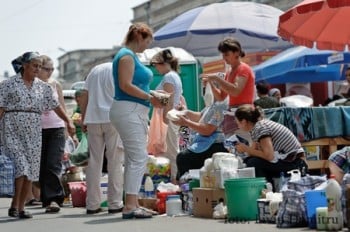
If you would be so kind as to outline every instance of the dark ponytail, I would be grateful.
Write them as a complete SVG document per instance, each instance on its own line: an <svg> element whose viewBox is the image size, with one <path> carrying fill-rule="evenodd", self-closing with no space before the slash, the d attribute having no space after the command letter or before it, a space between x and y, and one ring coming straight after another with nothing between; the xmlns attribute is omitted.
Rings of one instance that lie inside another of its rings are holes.
<svg viewBox="0 0 350 232"><path fill-rule="evenodd" d="M180 69L179 71L179 65L178 58L174 57L170 50L168 49L166 49L162 51L162 56L164 60L164 62L169 64L172 70L173 70L179 73Z"/></svg>
<svg viewBox="0 0 350 232"><path fill-rule="evenodd" d="M255 106L249 104L245 104L240 106L239 106L235 113L235 117L239 120L237 121L241 121L244 119L255 124L258 121L263 117L263 113L262 109L258 106L255 107Z"/></svg>

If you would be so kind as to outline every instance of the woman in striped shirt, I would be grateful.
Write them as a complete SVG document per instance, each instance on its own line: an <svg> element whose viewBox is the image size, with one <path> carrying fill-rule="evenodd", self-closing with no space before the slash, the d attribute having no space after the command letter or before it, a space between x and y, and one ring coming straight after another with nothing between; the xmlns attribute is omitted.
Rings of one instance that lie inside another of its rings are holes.
<svg viewBox="0 0 350 232"><path fill-rule="evenodd" d="M245 152L248 156L244 161L248 167L254 167L255 171L256 177L265 177L267 181L272 183L272 178L280 176L282 171L284 175L289 171L295 169L299 169L304 176L308 170L307 165L304 159L305 156L304 151L300 143L292 132L286 127L268 119L263 118L263 114L261 108L246 104L239 107L235 113L236 121L239 128L245 131L249 131L253 142L250 146L240 143L239 142L236 146L237 151L241 153Z"/></svg>

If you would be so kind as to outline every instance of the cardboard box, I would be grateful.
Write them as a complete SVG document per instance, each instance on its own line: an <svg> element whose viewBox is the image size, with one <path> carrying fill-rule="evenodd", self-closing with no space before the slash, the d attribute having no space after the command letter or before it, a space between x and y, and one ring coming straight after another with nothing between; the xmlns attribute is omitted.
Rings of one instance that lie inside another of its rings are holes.
<svg viewBox="0 0 350 232"><path fill-rule="evenodd" d="M219 202L223 200L225 205L226 205L226 201L225 190L223 189L201 188L194 188L192 189L193 195L193 215L196 217L209 218L213 218L213 214L214 208Z"/></svg>
<svg viewBox="0 0 350 232"><path fill-rule="evenodd" d="M140 206L142 206L146 208L151 209L156 211L157 209L157 198L139 198L138 201Z"/></svg>

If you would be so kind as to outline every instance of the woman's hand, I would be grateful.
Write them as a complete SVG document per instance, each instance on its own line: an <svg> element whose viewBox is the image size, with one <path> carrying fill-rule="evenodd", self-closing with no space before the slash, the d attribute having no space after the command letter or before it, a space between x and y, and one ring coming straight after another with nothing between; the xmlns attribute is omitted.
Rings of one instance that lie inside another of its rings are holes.
<svg viewBox="0 0 350 232"><path fill-rule="evenodd" d="M70 136L73 136L75 133L75 128L74 124L70 119L67 124L67 129Z"/></svg>
<svg viewBox="0 0 350 232"><path fill-rule="evenodd" d="M177 115L179 119L175 121L173 121L173 123L179 126L187 126L188 120L184 115Z"/></svg>
<svg viewBox="0 0 350 232"><path fill-rule="evenodd" d="M249 146L248 146L243 143L238 142L235 147L237 151L237 152L242 153L246 153L244 152L248 153Z"/></svg>
<svg viewBox="0 0 350 232"><path fill-rule="evenodd" d="M160 99L157 98L153 96L151 96L149 102L150 100L150 102L154 107L161 108L164 106L160 100Z"/></svg>
<svg viewBox="0 0 350 232"><path fill-rule="evenodd" d="M217 77L216 73L208 73L206 74L201 74L200 77L201 78L203 82L207 82L210 81L208 82L215 80Z"/></svg>

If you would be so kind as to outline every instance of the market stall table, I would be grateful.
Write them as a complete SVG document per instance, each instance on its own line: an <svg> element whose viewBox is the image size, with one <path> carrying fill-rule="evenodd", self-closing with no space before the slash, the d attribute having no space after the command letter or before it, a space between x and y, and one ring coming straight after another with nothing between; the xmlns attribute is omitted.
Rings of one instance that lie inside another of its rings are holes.
<svg viewBox="0 0 350 232"><path fill-rule="evenodd" d="M328 162L327 160L329 155L337 150L339 145L350 145L350 107L344 106L338 106L334 107L297 107L299 108L283 107L264 110L266 117L287 127L295 134L303 146L328 146L328 154L320 154L320 160L308 160L309 169L320 169L324 173L326 168L328 167Z"/></svg>

